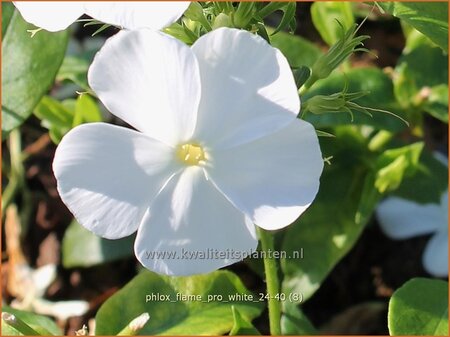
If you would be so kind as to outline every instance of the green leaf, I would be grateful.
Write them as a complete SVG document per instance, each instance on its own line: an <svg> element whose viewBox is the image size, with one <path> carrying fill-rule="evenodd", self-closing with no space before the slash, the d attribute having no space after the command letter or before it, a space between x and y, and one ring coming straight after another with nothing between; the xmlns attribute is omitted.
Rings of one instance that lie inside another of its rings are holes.
<svg viewBox="0 0 450 337"><path fill-rule="evenodd" d="M15 8L12 3L3 2L1 3L2 9L2 41L3 39L3 38L6 33L8 26L14 12L14 8Z"/></svg>
<svg viewBox="0 0 450 337"><path fill-rule="evenodd" d="M283 309L281 320L281 330L283 335L317 335L318 332L296 303L290 301L286 301L282 303Z"/></svg>
<svg viewBox="0 0 450 337"><path fill-rule="evenodd" d="M293 224L287 228L281 250L286 251L286 255L292 257L294 251L304 248L305 253L302 259L287 258L281 261L281 266L285 276L282 285L283 293L299 293L303 295L303 300L307 300L320 286L325 278L342 257L350 250L363 230L365 223L356 219L358 205L362 197L362 188L369 169L365 163L369 154L365 138L352 127L339 127L334 130L336 138L320 138L322 152L324 157L332 156L331 165L326 164L321 179L320 190L314 202L307 211ZM371 205L373 211L375 204Z"/></svg>
<svg viewBox="0 0 450 337"><path fill-rule="evenodd" d="M49 89L53 83L57 72L63 60L68 40L68 31L53 33L40 31L32 39L26 30L34 27L23 20L18 11L15 11L10 20L2 44L2 129L4 137L13 129L21 125L30 115L42 97Z"/></svg>
<svg viewBox="0 0 450 337"><path fill-rule="evenodd" d="M311 69L305 66L300 67L300 68L293 70L293 73L297 88L301 88L306 81L307 81L311 74Z"/></svg>
<svg viewBox="0 0 450 337"><path fill-rule="evenodd" d="M443 122L448 124L449 115L448 108L448 98L449 89L447 84L438 85L430 88L427 99L424 104L423 109L427 112L432 116L442 121Z"/></svg>
<svg viewBox="0 0 450 337"><path fill-rule="evenodd" d="M314 2L311 7L311 15L313 23L324 41L330 46L334 44L339 38L342 33L342 29L339 25L338 22L345 28L344 30L350 29L355 22L352 9L352 4L348 2L321 1L319 2Z"/></svg>
<svg viewBox="0 0 450 337"><path fill-rule="evenodd" d="M404 335L445 336L449 336L448 321L448 282L421 278L414 278L395 291L389 303L388 324L390 335Z"/></svg>
<svg viewBox="0 0 450 337"><path fill-rule="evenodd" d="M441 49L436 47L432 47L427 44L422 44L402 55L399 59L395 70L396 74L394 82L396 95L399 102L404 106L414 105L418 105L427 97L416 97L423 88L429 88L440 85L448 85L448 57L444 55Z"/></svg>
<svg viewBox="0 0 450 337"><path fill-rule="evenodd" d="M89 231L73 220L65 232L62 243L62 263L65 268L84 267L88 267L129 257L134 255L133 245L134 241L134 236L129 237L117 240L109 240L101 238Z"/></svg>
<svg viewBox="0 0 450 337"><path fill-rule="evenodd" d="M394 96L392 80L381 69L373 68L357 68L349 71L344 74L340 73L333 73L326 79L320 81L304 94L301 101L307 101L308 99L317 95L330 95L342 91L346 83L348 84L348 93L365 92L370 92L366 95L354 101L361 106L389 111L404 118L404 112L400 108ZM381 112L373 112L373 118L362 113L355 113L353 123L357 125L369 125L379 129L383 129L395 132L405 129L405 123L393 116L387 115ZM305 114L305 119L311 123L317 128L321 129L339 125L348 125L351 121L351 115L344 113L332 113L319 115L309 114Z"/></svg>
<svg viewBox="0 0 450 337"><path fill-rule="evenodd" d="M284 55L287 59L292 69L293 68L299 68L303 66L311 67L315 62L318 57L324 53L320 49L309 41L301 37L290 34L283 32L279 32L276 34L271 36L271 42L272 46L279 49ZM269 34L273 34L273 29L268 29Z"/></svg>
<svg viewBox="0 0 450 337"><path fill-rule="evenodd" d="M48 96L44 96L38 104L34 110L34 114L42 121L43 126L49 129L53 127L64 128L70 128L72 124L73 118L73 111L72 111L66 107L60 102Z"/></svg>
<svg viewBox="0 0 450 337"><path fill-rule="evenodd" d="M251 322L250 322L240 314L239 310L234 306L232 306L233 320L233 326L229 334L230 335L234 336L239 335L247 335L245 336L254 335L261 335L257 329L253 326Z"/></svg>
<svg viewBox="0 0 450 337"><path fill-rule="evenodd" d="M92 97L87 94L80 94L77 99L75 109L75 113L72 126L74 127L81 124L86 123L97 122L101 122L103 118L102 117L100 110L96 102Z"/></svg>
<svg viewBox="0 0 450 337"><path fill-rule="evenodd" d="M448 52L448 2L379 2L378 4L386 11L409 24L428 37L445 51Z"/></svg>
<svg viewBox="0 0 450 337"><path fill-rule="evenodd" d="M62 336L62 331L58 327L54 321L47 317L39 315L29 312L14 309L8 306L2 305L2 312L7 312L14 315L20 319L30 327L37 332L42 335L53 335ZM15 335L23 335L19 331L5 324L2 324L2 336L9 335L12 333Z"/></svg>
<svg viewBox="0 0 450 337"><path fill-rule="evenodd" d="M429 151L423 150L419 160L418 167L413 176L406 176L398 189L394 191L394 195L409 200L424 204L429 203L439 203L442 193L448 188L448 167L436 158Z"/></svg>
<svg viewBox="0 0 450 337"><path fill-rule="evenodd" d="M150 320L139 333L143 335L221 335L230 331L233 326L232 306L238 309L243 318L250 321L261 313L261 303L247 300L235 300L228 298L237 294L251 294L244 286L237 276L227 271L218 271L208 274L185 277L173 277L163 276L147 271L143 271L102 305L96 316L96 335L115 335L135 317L145 312L150 313ZM191 298L192 300L177 298L177 294L185 296L196 295L201 298ZM169 296L169 298L160 299L154 298L163 295Z"/></svg>
<svg viewBox="0 0 450 337"><path fill-rule="evenodd" d="M375 179L375 186L381 194L383 193L397 189L400 185L404 176L412 176L415 172L418 166L419 158L424 146L424 142L420 142L394 149L389 149L383 152L377 159L375 170L376 174Z"/></svg>
<svg viewBox="0 0 450 337"><path fill-rule="evenodd" d="M89 66L90 62L86 59L81 57L71 56L66 56L64 59L62 64L56 77L57 81L61 82L65 80L70 80L84 90L89 90L89 86L87 80L87 73Z"/></svg>

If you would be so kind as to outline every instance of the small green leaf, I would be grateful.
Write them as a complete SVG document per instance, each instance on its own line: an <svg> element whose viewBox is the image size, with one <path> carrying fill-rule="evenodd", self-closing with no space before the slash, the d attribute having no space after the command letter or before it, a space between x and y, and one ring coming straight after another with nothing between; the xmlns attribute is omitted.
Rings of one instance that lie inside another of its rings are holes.
<svg viewBox="0 0 450 337"><path fill-rule="evenodd" d="M2 129L4 137L13 129L21 125L30 115L37 104L53 83L57 72L63 60L68 40L68 31L50 33L42 30L32 38L27 30L35 27L24 21L16 9L10 20L2 42Z"/></svg>
<svg viewBox="0 0 450 337"><path fill-rule="evenodd" d="M97 122L101 122L103 118L102 117L100 110L96 102L92 97L87 94L80 94L77 99L75 109L75 114L73 120L72 127L85 123Z"/></svg>
<svg viewBox="0 0 450 337"><path fill-rule="evenodd" d="M445 336L449 336L448 319L448 282L421 278L414 278L395 291L389 303L388 324L390 335L404 335Z"/></svg>
<svg viewBox="0 0 450 337"><path fill-rule="evenodd" d="M338 23L339 22L346 30L352 27L355 22L352 9L352 2L319 1L321 2L314 2L311 7L311 15L313 23L324 41L330 46L334 44L339 38L342 33L342 30Z"/></svg>
<svg viewBox="0 0 450 337"><path fill-rule="evenodd" d="M445 51L448 52L448 2L379 2L378 4L386 11L409 24L428 37Z"/></svg>
<svg viewBox="0 0 450 337"><path fill-rule="evenodd" d="M257 329L253 326L251 322L250 322L240 314L239 310L234 306L232 306L233 320L233 327L230 332L229 335L233 336L242 335L247 335L245 336L254 335L261 335Z"/></svg>
<svg viewBox="0 0 450 337"><path fill-rule="evenodd" d="M53 127L64 128L70 128L72 124L73 118L73 111L67 108L60 102L48 96L44 96L34 110L34 114L42 121L44 127L49 128Z"/></svg>
<svg viewBox="0 0 450 337"><path fill-rule="evenodd" d="M318 332L296 303L290 301L286 301L282 303L283 309L281 320L281 329L283 335L317 335Z"/></svg>
<svg viewBox="0 0 450 337"><path fill-rule="evenodd" d="M251 294L244 286L237 276L227 271L218 271L208 274L185 277L173 277L163 276L147 271L143 271L118 292L107 300L98 311L96 317L96 335L115 335L136 316L146 312L150 314L150 320L139 333L143 335L221 335L230 331L233 326L232 306L238 309L243 319L250 321L261 313L261 302L232 298L232 296L247 294Z"/></svg>
<svg viewBox="0 0 450 337"><path fill-rule="evenodd" d="M432 116L442 121L443 122L448 124L449 115L448 108L449 89L447 84L438 85L433 87L429 90L427 98L424 104L423 109L427 112Z"/></svg>
<svg viewBox="0 0 450 337"><path fill-rule="evenodd" d="M80 225L74 219L67 229L64 235L62 243L62 263L65 268L84 267L88 267L120 259L129 257L134 255L133 246L134 240L133 236L117 240L109 240L101 238L92 233Z"/></svg>
<svg viewBox="0 0 450 337"><path fill-rule="evenodd" d="M279 32L276 34L271 36L270 40L273 47L278 48L284 55L287 59L292 69L293 68L299 68L303 66L311 67L319 56L324 53L315 45L309 41L301 37L293 35L288 33L283 32ZM273 29L268 29L269 34L273 34Z"/></svg>
<svg viewBox="0 0 450 337"><path fill-rule="evenodd" d="M375 186L381 194L383 193L397 189L400 185L404 176L412 176L417 169L420 156L424 146L423 142L416 143L399 148L391 149L384 151L377 159L375 170L376 174L375 179Z"/></svg>
<svg viewBox="0 0 450 337"><path fill-rule="evenodd" d="M58 327L54 321L47 317L39 315L29 312L14 309L8 306L2 305L2 312L6 312L14 315L24 322L35 331L44 336L53 335L62 336L62 331ZM2 324L2 336L8 335L13 332L17 333L17 335L22 335L20 331L15 330L14 328L10 327L5 324Z"/></svg>
<svg viewBox="0 0 450 337"><path fill-rule="evenodd" d="M84 90L89 90L89 86L87 80L87 72L90 64L88 60L80 57L72 56L66 56L56 77L57 81L61 82L65 80L70 80Z"/></svg>
<svg viewBox="0 0 450 337"><path fill-rule="evenodd" d="M305 82L307 81L311 74L311 71L309 67L303 66L299 68L294 70L293 69L294 78L298 89L302 87Z"/></svg>
<svg viewBox="0 0 450 337"><path fill-rule="evenodd" d="M430 152L423 150L419 161L417 169L414 175L404 177L404 178L400 186L393 194L404 199L415 201L415 202L424 204L429 203L439 203L442 194L448 187L448 167L433 156Z"/></svg>

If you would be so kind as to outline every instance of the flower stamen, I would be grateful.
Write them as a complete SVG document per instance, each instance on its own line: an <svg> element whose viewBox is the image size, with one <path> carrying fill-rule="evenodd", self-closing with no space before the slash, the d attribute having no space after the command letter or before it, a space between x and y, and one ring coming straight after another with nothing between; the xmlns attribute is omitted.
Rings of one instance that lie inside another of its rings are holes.
<svg viewBox="0 0 450 337"><path fill-rule="evenodd" d="M176 154L177 158L184 164L190 166L202 164L206 160L205 155L203 148L199 145L194 143L186 143L188 144L183 144L178 147Z"/></svg>

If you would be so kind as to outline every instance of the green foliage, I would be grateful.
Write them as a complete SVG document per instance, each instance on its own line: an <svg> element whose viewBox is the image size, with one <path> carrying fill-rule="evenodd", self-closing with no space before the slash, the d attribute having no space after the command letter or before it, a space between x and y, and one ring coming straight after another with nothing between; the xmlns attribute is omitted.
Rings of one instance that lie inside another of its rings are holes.
<svg viewBox="0 0 450 337"><path fill-rule="evenodd" d="M62 243L62 263L65 268L82 267L89 267L108 262L132 256L134 255L133 246L134 240L134 236L129 237L117 240L109 240L101 238L97 236L83 227L74 220L69 226L66 231Z"/></svg>
<svg viewBox="0 0 450 337"><path fill-rule="evenodd" d="M281 329L283 335L317 335L319 331L317 331L309 320L302 311L297 305L297 304L286 300L283 304L283 311L281 319Z"/></svg>
<svg viewBox="0 0 450 337"><path fill-rule="evenodd" d="M244 294L250 294L236 275L226 271L218 271L208 274L185 277L173 277L161 276L144 270L117 293L107 300L99 310L96 316L96 335L115 335L134 318L145 312L150 313L150 322L139 332L143 335L219 335L229 332L233 327L233 319L232 306L238 309L243 319L250 321L261 313L261 303L246 301L230 301L227 295ZM184 295L200 295L203 301L189 301L177 300L177 293ZM146 296L169 295L171 300L154 300L146 301ZM222 302L217 298L208 300L208 296L213 296L223 295Z"/></svg>
<svg viewBox="0 0 450 337"><path fill-rule="evenodd" d="M319 2L314 2L311 7L311 15L314 25L320 34L323 40L330 46L337 42L342 34L342 30L338 23L339 22L346 29L351 28L355 23L351 2L346 2L323 1Z"/></svg>
<svg viewBox="0 0 450 337"><path fill-rule="evenodd" d="M394 90L397 100L402 107L408 111L412 119L420 123L422 116L422 112L425 111L444 122L448 123L448 56L444 54L440 48L432 46L423 39L414 44L410 43L410 46L405 49L396 66L394 80Z"/></svg>
<svg viewBox="0 0 450 337"><path fill-rule="evenodd" d="M301 37L282 32L276 34L271 36L271 45L276 48L280 49L280 50L287 59L289 63L292 68L299 68L303 66L311 67L314 64L315 60L323 54L319 48L309 41ZM268 29L269 34L273 32L272 29Z"/></svg>
<svg viewBox="0 0 450 337"><path fill-rule="evenodd" d="M251 322L250 322L240 314L239 310L235 308L237 307L232 306L233 320L233 327L230 332L229 335L235 336L238 335L247 335L245 336L254 335L261 335L257 329L253 326Z"/></svg>
<svg viewBox="0 0 450 337"><path fill-rule="evenodd" d="M377 68L358 68L350 70L344 74L340 73L333 74L326 79L319 82L302 96L302 101L306 102L317 95L330 95L341 92L344 87L348 85L348 93L368 93L354 101L361 106L388 111L404 118L404 113L400 108L395 98L393 91L393 85L391 79L381 70ZM354 114L354 118L352 124L359 125L369 125L375 128L393 131L399 131L406 128L406 124L400 119L382 112L374 111L372 117L362 113ZM348 125L351 121L351 116L347 114L330 113L321 115L307 114L303 117L310 122L318 129L340 125Z"/></svg>
<svg viewBox="0 0 450 337"><path fill-rule="evenodd" d="M448 52L448 2L379 2L378 4L387 12L409 24L428 37L435 43L445 51Z"/></svg>
<svg viewBox="0 0 450 337"><path fill-rule="evenodd" d="M394 191L395 195L402 198L424 204L429 203L439 203L442 194L448 187L448 167L438 160L428 151L424 150L421 155L415 173L411 176L405 176L398 189Z"/></svg>
<svg viewBox="0 0 450 337"><path fill-rule="evenodd" d="M90 90L87 80L87 73L90 63L87 59L75 56L66 56L63 61L58 73L56 79L61 82L67 80L69 80L76 84L81 88L86 91Z"/></svg>
<svg viewBox="0 0 450 337"><path fill-rule="evenodd" d="M336 264L351 248L358 238L364 227L365 223L355 220L359 202L362 197L362 187L369 169L365 163L368 153L366 141L360 133L351 127L341 127L335 129L336 138L321 138L321 149L324 157L332 156L331 165L326 164L321 179L320 190L314 202L307 211L293 224L287 228L281 249L286 251L287 256L293 256L293 252L302 248L307 252L301 260L288 258L280 261L284 277L282 288L285 293L295 292L302 294L305 301L318 289L325 278ZM372 204L372 210L376 205Z"/></svg>
<svg viewBox="0 0 450 337"><path fill-rule="evenodd" d="M448 282L421 278L414 278L395 291L389 303L388 321L389 331L391 335L409 335L448 336L449 332L448 323Z"/></svg>
<svg viewBox="0 0 450 337"><path fill-rule="evenodd" d="M361 51L365 52L369 51L363 47L363 41L370 37L366 35L357 36L359 27L355 24L346 30L339 22L341 33L337 42L332 45L328 51L316 60L312 67L312 75L305 84L305 88L308 89L318 81L326 78L355 52Z"/></svg>
<svg viewBox="0 0 450 337"><path fill-rule="evenodd" d="M40 31L32 38L26 30L34 27L25 22L16 10L9 19L2 42L2 134L4 138L13 129L21 125L30 115L41 98L49 89L53 83L57 72L63 60L68 38L68 32L51 33L44 31ZM8 10L1 15L8 15Z"/></svg>
<svg viewBox="0 0 450 337"><path fill-rule="evenodd" d="M48 96L43 97L33 112L41 121L42 126L48 129L50 136L54 143L58 144L66 133L75 126L85 123L96 122L100 122L103 118L96 102L87 94L80 94L76 100L72 99L68 99L61 102Z"/></svg>
<svg viewBox="0 0 450 337"><path fill-rule="evenodd" d="M404 176L412 176L415 172L417 168L420 155L422 151L424 144L423 142L416 143L399 148L391 149L384 151L378 158L376 162L375 172L375 186L380 193L383 193L397 189L401 183Z"/></svg>
<svg viewBox="0 0 450 337"><path fill-rule="evenodd" d="M52 320L47 317L39 315L29 312L18 310L2 304L2 312L6 312L14 315L20 319L24 323L32 329L41 335L47 336L50 335L62 335L62 332ZM2 322L1 329L1 335L28 335L30 331L24 331L18 330Z"/></svg>

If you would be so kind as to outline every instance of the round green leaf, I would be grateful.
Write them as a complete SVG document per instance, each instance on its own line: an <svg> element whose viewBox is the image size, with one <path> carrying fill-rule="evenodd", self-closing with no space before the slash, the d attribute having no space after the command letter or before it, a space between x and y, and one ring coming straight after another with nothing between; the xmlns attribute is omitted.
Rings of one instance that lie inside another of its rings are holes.
<svg viewBox="0 0 450 337"><path fill-rule="evenodd" d="M30 37L29 29L36 29L33 25L29 24L22 19L17 9L11 16L2 41L2 124L3 138L11 130L21 125L30 115L37 104L53 83L57 72L63 60L68 40L68 32L49 33L43 30L38 32L34 37Z"/></svg>
<svg viewBox="0 0 450 337"><path fill-rule="evenodd" d="M448 321L448 282L421 278L414 278L406 283L394 293L389 303L388 322L389 331L391 335L414 335L445 336L449 336Z"/></svg>
<svg viewBox="0 0 450 337"><path fill-rule="evenodd" d="M125 327L132 319L145 312L149 313L151 319L139 333L143 335L220 335L230 331L233 327L232 305L236 308L244 319L250 321L261 313L262 305L255 296L255 301L233 299L231 296L247 294L251 294L245 287L237 276L227 271L218 271L208 274L185 277L171 277L158 275L147 271L143 271L118 292L105 302L96 315L96 335L115 335ZM185 296L196 295L200 298L179 298L176 294Z"/></svg>

